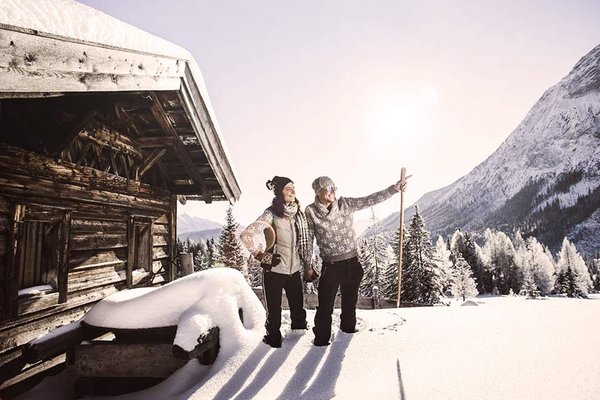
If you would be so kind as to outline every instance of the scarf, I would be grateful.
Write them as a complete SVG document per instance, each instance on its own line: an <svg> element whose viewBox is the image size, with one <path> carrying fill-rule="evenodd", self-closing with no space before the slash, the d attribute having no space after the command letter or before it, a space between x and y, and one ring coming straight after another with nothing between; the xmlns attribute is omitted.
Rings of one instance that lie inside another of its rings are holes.
<svg viewBox="0 0 600 400"><path fill-rule="evenodd" d="M297 236L298 251L301 258L305 263L310 263L312 256L312 249L309 239L308 226L305 214L299 208L298 204L295 202L289 205L284 205L284 217L294 219Z"/></svg>

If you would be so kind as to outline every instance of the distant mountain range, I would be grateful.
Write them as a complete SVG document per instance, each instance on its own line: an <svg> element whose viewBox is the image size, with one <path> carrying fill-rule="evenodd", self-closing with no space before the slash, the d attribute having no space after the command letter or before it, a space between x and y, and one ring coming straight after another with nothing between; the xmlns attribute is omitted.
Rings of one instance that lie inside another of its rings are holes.
<svg viewBox="0 0 600 400"><path fill-rule="evenodd" d="M198 217L194 217L184 213L177 218L177 236L179 240L184 241L189 238L192 242L196 242L213 238L216 242L217 241L223 228L223 225L211 220ZM238 227L238 236L245 227L241 225Z"/></svg>
<svg viewBox="0 0 600 400"><path fill-rule="evenodd" d="M178 234L181 234L189 232L194 232L215 229L222 229L222 224L206 219L198 217L194 217L185 213L178 216L177 219L177 230Z"/></svg>
<svg viewBox="0 0 600 400"><path fill-rule="evenodd" d="M189 239L194 242L199 242L197 241L213 238L217 240L222 229L223 225L210 220L198 217L194 217L185 213L177 217L177 235L178 239L183 241Z"/></svg>
<svg viewBox="0 0 600 400"><path fill-rule="evenodd" d="M597 46L577 63L569 74L557 84L546 91L520 124L492 155L466 175L450 185L424 195L416 202L434 239L439 234L446 237L459 228L478 234L489 227L511 233L518 228L526 235L533 235L556 252L564 235L575 243L579 251L589 256L600 250L600 46ZM393 231L398 227L399 213L394 213L381 222L376 231ZM414 212L414 204L405 211L405 224Z"/></svg>

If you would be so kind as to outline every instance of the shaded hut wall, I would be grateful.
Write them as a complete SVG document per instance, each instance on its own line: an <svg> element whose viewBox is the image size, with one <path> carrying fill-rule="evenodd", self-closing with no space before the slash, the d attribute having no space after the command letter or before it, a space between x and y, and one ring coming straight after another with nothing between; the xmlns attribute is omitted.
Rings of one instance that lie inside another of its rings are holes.
<svg viewBox="0 0 600 400"><path fill-rule="evenodd" d="M0 322L0 366L20 355L19 346L57 327L79 319L95 302L110 294L127 287L127 271L129 251L128 224L139 217L143 221L150 221L151 233L152 271L160 273L153 277L154 284L171 279L171 260L175 253L175 215L176 198L165 191L89 168L75 165L0 143L0 275L1 315L6 316ZM57 210L68 213L69 218L66 285L63 289L67 297L61 302L56 292L17 301L18 315L7 318L7 300L11 286L7 280L10 239L11 214L14 204L24 204L26 210ZM131 271L131 285L146 285L153 275ZM7 381L3 386L9 385L12 381Z"/></svg>

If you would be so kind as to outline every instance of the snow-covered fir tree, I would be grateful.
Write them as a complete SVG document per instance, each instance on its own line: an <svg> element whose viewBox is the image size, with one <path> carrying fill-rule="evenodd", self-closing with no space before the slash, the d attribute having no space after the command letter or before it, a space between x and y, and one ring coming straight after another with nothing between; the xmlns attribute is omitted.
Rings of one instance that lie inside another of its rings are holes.
<svg viewBox="0 0 600 400"><path fill-rule="evenodd" d="M406 233L406 239L403 252L403 265L401 295L401 300L425 304L434 304L438 303L442 294L442 286L439 271L434 259L432 246L429 233L425 227L424 221L416 206L415 213L412 218Z"/></svg>
<svg viewBox="0 0 600 400"><path fill-rule="evenodd" d="M596 292L600 291L600 251L599 251L596 256L590 263L590 268L592 280L592 283L594 291Z"/></svg>
<svg viewBox="0 0 600 400"><path fill-rule="evenodd" d="M219 266L218 261L219 258L218 247L213 238L211 238L206 240L206 249L207 247L206 256L206 268L211 268Z"/></svg>
<svg viewBox="0 0 600 400"><path fill-rule="evenodd" d="M482 250L485 264L492 274L492 284L498 290L500 294L507 295L511 292L518 293L521 286L522 277L515 259L515 249L509 237L503 232L497 232L487 229L484 233L485 243Z"/></svg>
<svg viewBox="0 0 600 400"><path fill-rule="evenodd" d="M442 288L442 292L445 293L450 290L451 282L451 277L453 264L451 260L451 253L442 237L438 236L435 247L434 252L434 259L439 271L440 275L440 281Z"/></svg>
<svg viewBox="0 0 600 400"><path fill-rule="evenodd" d="M538 298L541 294L539 289L534 279L533 269L529 267L525 267L523 271L524 275L522 288L521 293L527 298Z"/></svg>
<svg viewBox="0 0 600 400"><path fill-rule="evenodd" d="M557 293L565 294L569 297L587 297L589 290L592 286L592 281L585 262L581 256L577 251L576 247L565 237L563 240L557 264L557 273L555 289Z"/></svg>
<svg viewBox="0 0 600 400"><path fill-rule="evenodd" d="M196 251L194 254L194 271L200 271L205 270L209 268L208 257L208 248L206 242L200 240L196 245Z"/></svg>
<svg viewBox="0 0 600 400"><path fill-rule="evenodd" d="M528 273L535 284L541 295L549 295L554 288L554 281L555 269L553 261L549 256L544 246L537 241L535 237L530 237L522 242L518 240L515 242L519 243L515 250L516 254L515 259L519 266L523 274L523 285L522 290L526 289L526 280Z"/></svg>
<svg viewBox="0 0 600 400"><path fill-rule="evenodd" d="M389 265L394 263L394 255L392 249L382 235L376 235L366 239L359 247L359 259L364 271L364 275L359 288L359 292L361 296L370 297L373 295L373 287L378 286L380 296L383 296L383 288L390 285L385 281L388 276Z"/></svg>
<svg viewBox="0 0 600 400"><path fill-rule="evenodd" d="M225 224L220 234L218 243L219 263L226 267L235 268L245 274L245 265L246 259L243 254L242 245L238 237L237 232L239 225L236 221L233 215L233 207L229 206L226 211Z"/></svg>
<svg viewBox="0 0 600 400"><path fill-rule="evenodd" d="M384 275L391 260L389 245L381 233L376 233L367 237L359 247L359 259L364 271L364 275L359 288L359 292L361 296L369 297L373 297L373 287L377 285L380 295L383 284ZM370 230L377 222L373 209L371 209L372 214Z"/></svg>
<svg viewBox="0 0 600 400"><path fill-rule="evenodd" d="M481 248L475 243L471 234L466 231L458 230L452 235L450 249L451 253L456 255L460 254L470 266L472 269L474 277L478 285L478 289L480 293L487 293L493 291L493 282L491 269L487 268L483 260ZM456 261L452 257L451 255L451 260Z"/></svg>
<svg viewBox="0 0 600 400"><path fill-rule="evenodd" d="M246 279L250 286L254 288L257 287L261 287L263 283L263 269L260 265L260 262L251 255L249 255L247 261L247 274Z"/></svg>
<svg viewBox="0 0 600 400"><path fill-rule="evenodd" d="M399 254L400 226L398 226L391 240L388 242L389 246L392 250L391 258L387 268L384 273L383 284L380 291L381 297L396 301L398 294L398 276Z"/></svg>
<svg viewBox="0 0 600 400"><path fill-rule="evenodd" d="M466 298L478 296L477 286L473 276L471 268L461 254L456 254L455 261L453 268L451 290L452 295L457 298L462 298L463 302Z"/></svg>

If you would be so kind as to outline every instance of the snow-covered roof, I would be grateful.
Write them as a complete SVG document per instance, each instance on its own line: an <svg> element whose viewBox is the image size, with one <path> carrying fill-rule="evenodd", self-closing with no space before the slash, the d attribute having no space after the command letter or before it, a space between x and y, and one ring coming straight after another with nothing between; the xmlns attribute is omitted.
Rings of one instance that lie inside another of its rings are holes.
<svg viewBox="0 0 600 400"><path fill-rule="evenodd" d="M10 26L33 30L43 33L65 37L93 43L101 44L148 53L189 60L193 58L187 50L170 42L141 30L91 7L72 0L3 0L0 4L0 23Z"/></svg>
<svg viewBox="0 0 600 400"><path fill-rule="evenodd" d="M3 0L0 4L0 35L3 41L0 57L0 98L21 97L42 97L76 93L101 92L105 93L158 92L170 91L177 92L182 101L185 112L218 182L223 189L224 197L230 201L238 200L241 193L229 153L221 136L219 128L200 69L191 54L183 48L139 29L85 5L69 0ZM203 198L210 201L205 188Z"/></svg>

